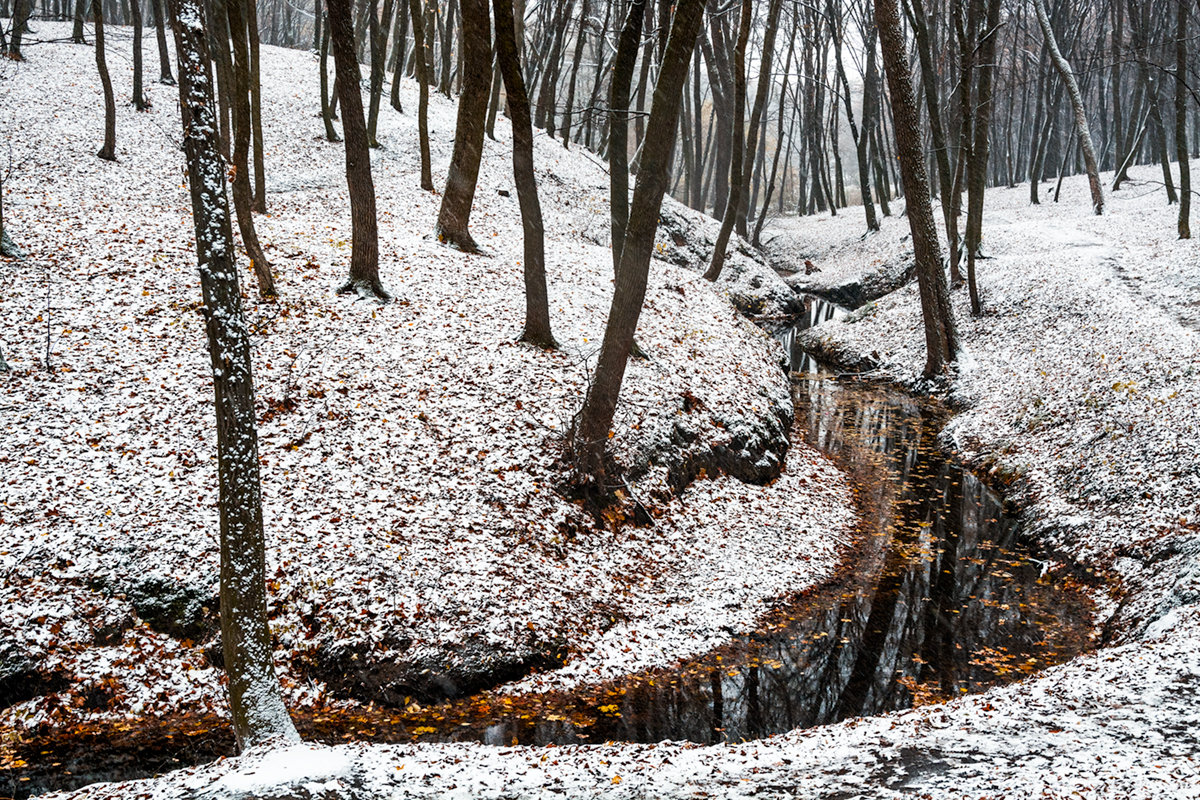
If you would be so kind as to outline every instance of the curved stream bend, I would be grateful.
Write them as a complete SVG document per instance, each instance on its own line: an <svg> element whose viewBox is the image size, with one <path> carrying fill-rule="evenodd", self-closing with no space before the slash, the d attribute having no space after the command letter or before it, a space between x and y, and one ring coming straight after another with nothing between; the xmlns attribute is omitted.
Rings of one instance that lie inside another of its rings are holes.
<svg viewBox="0 0 1200 800"><path fill-rule="evenodd" d="M953 697L1021 677L1074 656L1093 645L1092 608L1084 589L1066 574L1037 559L1020 545L1018 524L1006 514L1001 499L936 445L946 415L902 392L830 377L794 346L796 331L842 312L813 297L807 319L779 334L793 369L797 433L836 461L854 480L863 525L857 550L844 575L779 610L774 622L692 662L566 693L514 696L484 693L437 706L319 712L303 715L296 721L306 737L323 741L477 741L495 744L559 744L606 741L737 741ZM206 733L181 746L165 730L178 730L178 721L164 721L164 730L127 743L42 750L41 758L63 763L53 774L11 775L17 796L94 781L133 778L231 753L232 741L220 720L195 722Z"/></svg>

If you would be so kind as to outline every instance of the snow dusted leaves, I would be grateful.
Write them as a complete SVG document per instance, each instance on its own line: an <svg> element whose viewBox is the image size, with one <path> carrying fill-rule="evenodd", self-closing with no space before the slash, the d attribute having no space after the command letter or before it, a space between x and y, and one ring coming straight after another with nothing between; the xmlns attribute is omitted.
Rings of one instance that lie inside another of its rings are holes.
<svg viewBox="0 0 1200 800"><path fill-rule="evenodd" d="M289 702L310 707L332 699L329 687L312 673L322 654L344 652L418 673L428 665L479 668L470 651L508 663L565 640L579 647L566 683L671 662L753 624L770 600L828 576L848 533L848 493L829 464L801 445L791 447L788 464L808 485L749 486L728 477L697 482L682 498L671 498L662 468L651 468L633 490L663 513L652 528L600 529L554 490L561 433L579 405L611 300L611 256L593 233L608 230L605 173L588 156L539 139L536 146L545 204L551 317L564 350L549 354L517 343L523 311L520 214L512 189L508 131L498 125L503 146L486 146L472 229L491 257L466 257L431 239L438 198L417 189L416 120L383 109L379 134L386 147L372 152L379 196L381 277L406 292L386 308L334 296L347 270L350 224L339 149L313 137L316 64L309 53L263 48L264 120L273 215L260 219L262 239L279 267L279 303L245 302L246 327L221 330L229 347L248 334L253 358L267 542L268 607ZM35 166L11 184L11 218L33 250L53 256L53 357L65 369L48 375L32 359L46 347L42 271L0 273L6 356L16 372L0 388L18 410L0 417L0 456L21 469L5 472L3 526L38 557L16 566L0 632L23 646L45 635L31 607L71 580L39 566L63 556L77 573L112 575L111 590L71 589L134 616L118 647L146 654L135 679L114 675L81 618L55 646L72 681L120 680L122 689L110 710L63 706L70 720L223 709L219 672L208 660L213 634L185 642L147 628L121 596L147 571L211 593L217 572L216 455L212 440L212 377L197 289L192 219L177 148L162 132L179 124L175 103L157 102L147 114L118 109L122 137L144 159L99 170L79 131L97 125L97 98L71 75L89 74L90 53L64 43L48 44L13 91L25 135L14 138L15 157ZM653 360L632 363L612 443L619 458L632 465L684 431L698 450L775 426L789 390L774 346L692 273L656 261L638 338ZM435 95L430 108L434 170L445 176L455 107ZM4 725L43 722L46 701L34 699L4 712ZM416 84L403 82L406 105L415 107Z"/></svg>

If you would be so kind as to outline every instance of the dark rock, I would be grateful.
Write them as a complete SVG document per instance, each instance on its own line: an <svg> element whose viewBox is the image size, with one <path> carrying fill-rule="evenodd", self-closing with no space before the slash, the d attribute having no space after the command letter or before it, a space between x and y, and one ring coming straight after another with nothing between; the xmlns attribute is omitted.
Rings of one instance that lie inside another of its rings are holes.
<svg viewBox="0 0 1200 800"><path fill-rule="evenodd" d="M829 286L816 279L806 279L808 275L820 273L820 269L814 265L810 270L807 266L812 262L806 262L806 268L803 274L796 274L787 280L795 291L812 294L847 308L854 309L880 298L906 285L915 277L915 259L913 251L909 250L896 257L883 262L873 270L863 274L857 279L835 286Z"/></svg>
<svg viewBox="0 0 1200 800"><path fill-rule="evenodd" d="M790 444L788 435L793 419L793 409L790 402L763 397L769 412L731 417L715 415L709 418L711 423L725 430L727 438L718 433L702 436L697 426L702 423L703 404L698 398L686 396L681 399L681 409L689 416L676 419L668 430L659 436L647 435L646 444L628 469L628 479L635 481L657 466L667 469L667 482L676 491L681 491L701 474L712 476L727 474L748 483L764 485L779 477Z"/></svg>
<svg viewBox="0 0 1200 800"><path fill-rule="evenodd" d="M185 582L175 577L161 574L147 574L134 578L135 583L125 588L126 599L132 604L138 615L152 629L180 639L199 640L219 628L219 595L213 591L211 585Z"/></svg>
<svg viewBox="0 0 1200 800"><path fill-rule="evenodd" d="M68 685L64 675L44 671L34 659L19 650L15 643L7 642L0 646L0 708L4 708L33 698L62 690Z"/></svg>
<svg viewBox="0 0 1200 800"><path fill-rule="evenodd" d="M413 649L411 639L404 637L390 642L375 643L339 641L319 648L311 670L314 677L325 682L334 694L369 702L400 707L413 700L423 703L433 703L465 696L516 680L535 670L557 666L566 656L565 642L533 643L525 652L505 653L478 639L473 639L460 646Z"/></svg>
<svg viewBox="0 0 1200 800"><path fill-rule="evenodd" d="M120 609L113 609L112 613L103 614L97 619L93 621L93 643L99 646L111 646L119 644L122 640L125 632L133 628L135 623L132 615Z"/></svg>

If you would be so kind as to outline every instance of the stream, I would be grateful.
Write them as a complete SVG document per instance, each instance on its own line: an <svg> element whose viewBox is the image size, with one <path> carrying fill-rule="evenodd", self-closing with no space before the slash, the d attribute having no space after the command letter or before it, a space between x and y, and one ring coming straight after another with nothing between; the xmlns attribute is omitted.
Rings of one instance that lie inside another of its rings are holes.
<svg viewBox="0 0 1200 800"><path fill-rule="evenodd" d="M812 297L804 319L774 335L783 344L793 381L796 416L794 433L829 456L851 476L862 521L851 560L834 580L783 604L759 629L691 662L565 693L511 696L488 692L437 706L343 712L315 712L296 719L304 736L324 741L475 741L499 745L661 741L732 742L949 699L1019 678L1071 658L1093 646L1092 606L1085 590L1068 569L1043 562L1022 545L1020 528L1002 499L937 445L937 437L948 417L946 411L899 391L828 374L795 344L796 332L846 312ZM233 749L227 726L214 720L206 738L193 736L185 753L161 740L157 751L97 743L89 752L41 754L76 774L53 774L34 768L32 779L13 785L15 797L100 780L127 779L210 759ZM179 721L166 720L165 729L179 731Z"/></svg>

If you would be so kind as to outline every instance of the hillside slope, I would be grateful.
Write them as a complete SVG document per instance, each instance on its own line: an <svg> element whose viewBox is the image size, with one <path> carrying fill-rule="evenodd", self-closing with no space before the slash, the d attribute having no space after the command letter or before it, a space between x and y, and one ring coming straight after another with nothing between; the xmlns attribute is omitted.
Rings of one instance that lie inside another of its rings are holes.
<svg viewBox="0 0 1200 800"><path fill-rule="evenodd" d="M386 305L335 295L348 267L350 224L342 147L321 137L316 57L264 47L262 69L269 215L255 220L277 274L279 302L257 301L248 269L244 274L259 401L271 612L287 696L299 708L354 698L400 702L502 682L568 652L567 680L597 680L707 649L762 617L774 599L828 577L849 535L852 516L845 480L822 456L787 438L792 404L776 346L694 272L656 260L638 338L650 360L631 362L612 441L614 452L638 477L630 493L655 516L652 527L598 526L559 492L561 438L582 400L612 295L606 175L595 158L539 136L536 160L546 224L552 323L562 350L548 353L516 343L522 320L521 229L505 124L487 145L471 227L487 254L471 257L437 244L431 234L440 196L419 191L415 117L384 108L373 162L380 213L381 277L397 300ZM0 605L0 727L28 735L63 726L224 709L216 642L217 537L213 416L174 88L153 84L150 113L119 107L116 164L94 157L103 111L90 48L65 44L67 26L46 22L1 86L0 121L18 166L5 188L6 224L28 258L0 262L0 336L12 372L0 377L0 567L6 586ZM453 138L454 104L434 95L430 117L435 184L443 184ZM733 274L785 298L772 274L749 260ZM113 55L118 98L129 93L129 65ZM710 473L678 495L670 486L706 467ZM114 29L109 50L127 52L130 32ZM711 473L717 464L752 480L766 487ZM403 83L405 109L416 109L416 85Z"/></svg>

